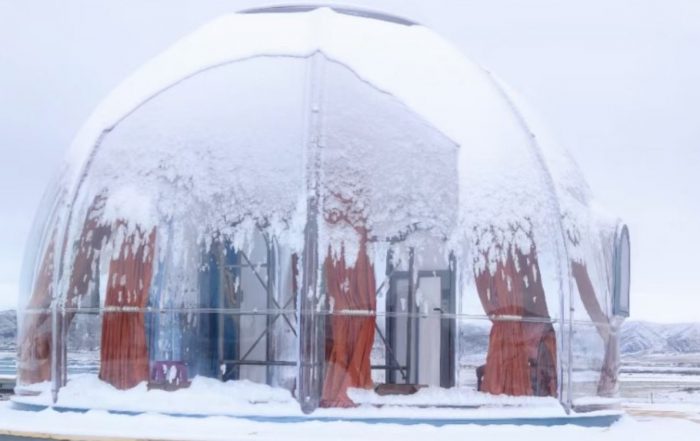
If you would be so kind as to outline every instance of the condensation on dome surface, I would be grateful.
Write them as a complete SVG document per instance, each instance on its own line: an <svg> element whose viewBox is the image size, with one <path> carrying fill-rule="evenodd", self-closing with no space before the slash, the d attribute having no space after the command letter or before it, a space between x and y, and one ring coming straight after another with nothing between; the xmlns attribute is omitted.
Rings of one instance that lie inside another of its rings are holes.
<svg viewBox="0 0 700 441"><path fill-rule="evenodd" d="M292 415L300 412L339 416L369 413L458 411L483 406L531 408L542 406L566 413L609 405L617 391L619 326L629 310L629 239L625 225L598 209L574 162L545 132L517 95L430 30L404 19L358 10L295 7L254 10L222 17L189 35L138 70L105 99L78 134L57 179L43 200L27 250L19 313L17 403L193 414Z"/></svg>

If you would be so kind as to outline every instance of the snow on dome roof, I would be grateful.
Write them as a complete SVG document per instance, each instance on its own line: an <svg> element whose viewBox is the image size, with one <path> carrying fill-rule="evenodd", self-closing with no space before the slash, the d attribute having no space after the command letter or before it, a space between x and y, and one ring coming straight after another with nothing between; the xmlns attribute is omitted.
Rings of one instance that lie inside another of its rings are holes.
<svg viewBox="0 0 700 441"><path fill-rule="evenodd" d="M488 72L466 58L454 47L428 28L384 14L341 8L292 6L250 10L218 18L181 40L126 79L99 106L76 137L67 157L68 194L75 197L100 144L106 136L130 115L173 87L201 74L232 63L259 58L307 59L316 53L346 68L363 81L379 91L395 98L458 147L456 162L456 220L445 223L442 229L452 248L471 255L480 267L484 265L485 250L498 249L488 260L504 257L513 244L525 250L533 246L536 235L539 250L550 249L561 256L564 252L559 195L572 193L560 191L562 174L550 172L551 167L568 167L568 162L551 160L560 156L541 149L526 123L503 88ZM585 183L574 178L575 185L586 193ZM401 183L410 192L409 181ZM446 191L445 187L425 191Z"/></svg>
<svg viewBox="0 0 700 441"><path fill-rule="evenodd" d="M458 50L427 28L420 26L404 26L388 21L372 20L337 12L326 6L305 12L291 14L282 12L231 14L218 18L181 40L126 79L102 102L80 132L72 146L68 159L81 161L87 155L102 131L108 130L145 101L167 88L195 74L222 64L257 56L281 56L304 57L320 51L330 58L346 65L378 88L394 94L454 139L460 136L466 115L474 114L475 103L486 104L493 99L493 86L483 70L463 57ZM458 103L460 96L454 96L454 92L469 92L467 97L477 101ZM471 111L460 115L461 107ZM469 83L469 88L460 87ZM491 105L481 109L487 111Z"/></svg>

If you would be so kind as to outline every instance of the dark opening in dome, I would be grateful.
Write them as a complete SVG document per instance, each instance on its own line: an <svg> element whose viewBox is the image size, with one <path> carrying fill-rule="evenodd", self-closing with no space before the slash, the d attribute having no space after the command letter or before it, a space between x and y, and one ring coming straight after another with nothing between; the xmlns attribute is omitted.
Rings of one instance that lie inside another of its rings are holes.
<svg viewBox="0 0 700 441"><path fill-rule="evenodd" d="M384 21L407 26L417 25L417 23L407 19L390 14L370 10L351 7L347 7L324 4L318 4L316 5L282 5L247 9L239 12L245 14L272 13L293 13L308 12L320 8L327 7L338 13Z"/></svg>

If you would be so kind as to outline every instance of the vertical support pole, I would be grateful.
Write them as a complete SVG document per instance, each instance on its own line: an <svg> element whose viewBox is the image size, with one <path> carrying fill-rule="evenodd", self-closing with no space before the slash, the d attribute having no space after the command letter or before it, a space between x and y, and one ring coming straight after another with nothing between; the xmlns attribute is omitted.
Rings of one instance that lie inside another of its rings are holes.
<svg viewBox="0 0 700 441"><path fill-rule="evenodd" d="M69 324L66 317L66 313L65 308L62 308L60 315L60 332L59 336L60 340L61 356L59 370L61 376L61 380L60 384L61 388L67 384L67 377L68 363L67 359L68 343L68 336L67 336Z"/></svg>
<svg viewBox="0 0 700 441"><path fill-rule="evenodd" d="M300 292L300 306L299 310L300 318L300 353L299 396L301 406L303 413L310 413L318 407L320 403L322 387L323 337L323 319L318 310L318 279L319 274L317 232L317 227L315 219L309 219L306 226L302 284Z"/></svg>
<svg viewBox="0 0 700 441"><path fill-rule="evenodd" d="M61 377L60 378L59 359L60 354L59 345L59 324L58 299L54 297L51 307L51 387L52 403L56 404L60 387L60 383Z"/></svg>
<svg viewBox="0 0 700 441"><path fill-rule="evenodd" d="M241 252L234 250L229 241L226 246L227 250L227 256L226 264L233 274L234 286L239 287L232 293L233 299L229 299L223 306L228 309L232 307L233 311L225 316L231 321L231 328L228 334L232 340L228 344L230 348L226 355L226 359L238 359L241 357L244 339L241 329L242 307L243 295L245 294L241 288L243 267L241 265ZM237 380L241 378L240 363L230 367L227 366L228 377Z"/></svg>
<svg viewBox="0 0 700 441"><path fill-rule="evenodd" d="M50 370L51 374L51 390L52 402L54 405L57 403L59 391L61 386L61 374L59 358L61 354L58 344L62 344L59 333L59 304L61 285L60 281L63 265L62 265L66 247L67 241L64 241L63 248L60 254L54 252L54 268L59 270L53 270L52 281L51 324Z"/></svg>
<svg viewBox="0 0 700 441"><path fill-rule="evenodd" d="M418 324L417 320L418 310L416 303L415 284L414 250L412 247L409 252L408 287L407 330L407 339L406 337L407 351L406 361L407 383L418 384L418 353Z"/></svg>
<svg viewBox="0 0 700 441"><path fill-rule="evenodd" d="M307 216L304 234L303 269L301 288L299 292L299 356L298 397L302 411L307 414L312 412L319 406L322 394L325 333L324 319L321 310L319 290L321 271L319 260L319 230L321 157L321 117L323 66L324 59L322 53L316 52L311 56L307 73L307 105L308 111L306 125L306 140Z"/></svg>
<svg viewBox="0 0 700 441"><path fill-rule="evenodd" d="M457 320L456 315L456 292L455 269L456 267L454 254L450 252L449 261L449 268L447 272L441 276L441 316L441 352L440 375L440 386L444 388L449 388L455 386L456 358L456 324Z"/></svg>
<svg viewBox="0 0 700 441"><path fill-rule="evenodd" d="M214 256L217 280L216 287L217 292L216 303L216 315L215 319L217 322L217 349L218 359L217 372L220 380L226 380L225 376L228 372L228 365L224 365L224 360L227 359L225 344L225 314L222 310L226 305L224 294L224 277L227 270L226 265L226 261L224 254L227 250L223 242L216 245L212 244Z"/></svg>
<svg viewBox="0 0 700 441"><path fill-rule="evenodd" d="M558 398L564 409L566 414L570 414L573 404L572 378L573 356L573 349L572 344L574 329L574 318L575 312L574 299L573 276L571 272L571 266L566 248L563 244L563 255L566 256L566 260L562 260L558 255L559 271L559 317L557 322L552 325L560 333L557 337L557 371L559 380L557 387ZM568 240L564 237L564 241Z"/></svg>
<svg viewBox="0 0 700 441"><path fill-rule="evenodd" d="M394 315L395 311L396 297L395 281L392 276L394 271L393 252L390 248L386 258L386 274L389 286L385 298L385 333L386 337L385 344L385 365L387 366L385 370L385 383L396 383L396 369L401 368L394 363L393 351L395 344L395 327L396 319Z"/></svg>
<svg viewBox="0 0 700 441"><path fill-rule="evenodd" d="M276 262L275 247L272 238L267 237L265 238L267 249L267 298L266 307L267 311L266 316L266 328L268 331L265 338L266 346L266 361L270 362L274 360L274 346L273 338L274 334L272 328L274 324L273 316L271 312L274 306L274 297L276 290ZM266 384L272 385L273 377L273 366L269 362L266 366ZM281 313L282 311L276 312Z"/></svg>
<svg viewBox="0 0 700 441"><path fill-rule="evenodd" d="M568 363L567 370L566 389L565 410L568 415L570 413L573 405L572 386L573 348L572 344L573 342L573 335L574 331L573 326L573 319L575 311L573 300L573 291L571 271L571 266L567 261L568 271L567 273L569 282L568 311L569 311L568 318L568 331L566 341L568 346L567 351ZM564 317L562 317L562 329L563 325ZM564 298L563 294L560 298Z"/></svg>

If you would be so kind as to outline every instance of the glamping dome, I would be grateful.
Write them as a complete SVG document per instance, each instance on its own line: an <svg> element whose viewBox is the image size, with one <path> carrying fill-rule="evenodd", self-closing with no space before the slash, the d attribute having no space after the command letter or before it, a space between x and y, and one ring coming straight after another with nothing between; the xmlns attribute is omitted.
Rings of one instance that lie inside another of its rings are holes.
<svg viewBox="0 0 700 441"><path fill-rule="evenodd" d="M362 11L319 7L289 7L247 11L219 18L179 42L132 75L104 100L76 137L57 180L44 198L28 248L20 302L17 403L123 410L256 415L354 415L415 406L423 412L491 406L550 406L567 413L616 394L618 365L618 330L629 303L629 241L626 227L598 210L574 162L537 128L538 122L506 87L427 28L396 17Z"/></svg>

